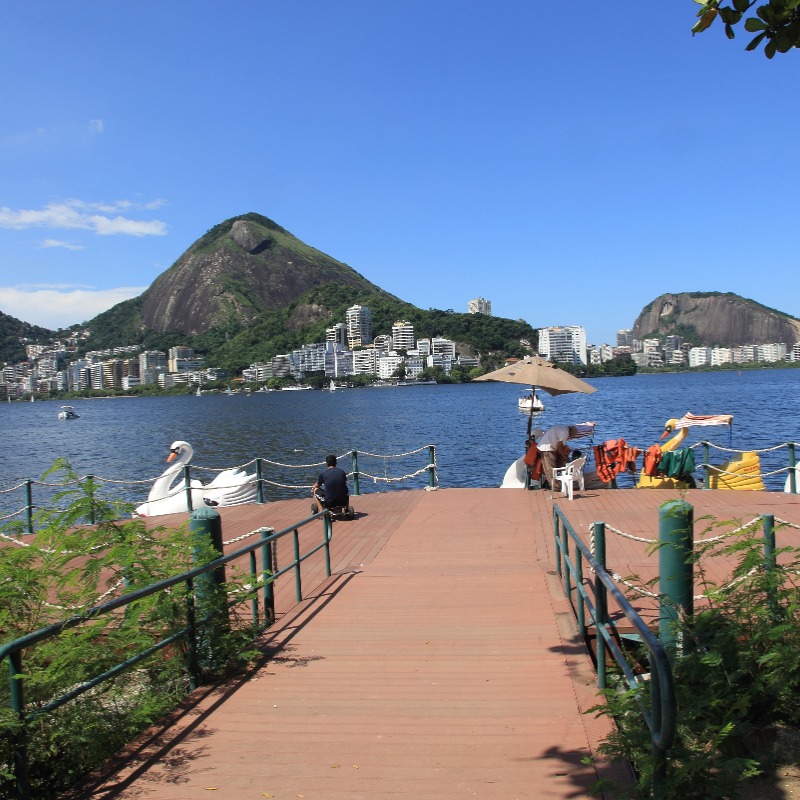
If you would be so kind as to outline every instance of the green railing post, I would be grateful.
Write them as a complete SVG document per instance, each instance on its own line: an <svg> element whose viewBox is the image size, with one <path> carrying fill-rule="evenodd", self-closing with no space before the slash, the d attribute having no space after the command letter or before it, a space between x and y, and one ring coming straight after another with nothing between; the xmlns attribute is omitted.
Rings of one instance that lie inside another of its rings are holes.
<svg viewBox="0 0 800 800"><path fill-rule="evenodd" d="M325 514L323 521L324 549L325 565L327 577L331 576L330 543L332 536L332 520L330 514Z"/></svg>
<svg viewBox="0 0 800 800"><path fill-rule="evenodd" d="M767 583L767 600L768 606L773 617L776 617L778 613L778 606L776 592L776 587L771 579L776 566L776 544L774 528L774 515L762 515L763 525L764 547L764 569L770 579Z"/></svg>
<svg viewBox="0 0 800 800"><path fill-rule="evenodd" d="M596 623L596 648L598 683L598 688L603 689L607 688L606 667L606 643L604 634L608 620L607 590L598 572L595 577ZM604 522L595 522L593 527L594 537L594 546L595 558L602 570L606 570L606 549L605 526Z"/></svg>
<svg viewBox="0 0 800 800"><path fill-rule="evenodd" d="M26 505L26 516L27 534L34 534L33 523L33 511L32 488L32 480L29 479L25 481Z"/></svg>
<svg viewBox="0 0 800 800"><path fill-rule="evenodd" d="M300 553L299 532L296 527L293 532L294 563L295 571L296 597L298 602L302 601L302 589Z"/></svg>
<svg viewBox="0 0 800 800"><path fill-rule="evenodd" d="M26 721L24 710L24 690L21 651L9 653L10 704L12 711L16 717L20 727L14 736L14 771L17 800L30 800L30 789L28 773Z"/></svg>
<svg viewBox="0 0 800 800"><path fill-rule="evenodd" d="M257 503L262 504L265 502L265 495L263 482L262 465L262 458L257 456L256 461L257 491Z"/></svg>
<svg viewBox="0 0 800 800"><path fill-rule="evenodd" d="M659 509L659 591L660 595L659 612L659 639L666 648L675 648L681 644L677 639L676 625L681 613L689 617L693 612L693 507L685 501L675 500L662 504Z"/></svg>
<svg viewBox="0 0 800 800"><path fill-rule="evenodd" d="M354 491L353 492L354 496L360 495L360 493L358 463L358 455L356 450L352 450L352 474Z"/></svg>
<svg viewBox="0 0 800 800"><path fill-rule="evenodd" d="M275 620L275 602L273 581L271 579L274 574L273 568L275 564L274 549L275 545L274 542L266 541L274 532L274 528L261 528L260 531L262 542L261 550L262 566L262 579L265 583L263 589L263 600L265 619L265 627L272 625Z"/></svg>
<svg viewBox="0 0 800 800"><path fill-rule="evenodd" d="M90 503L90 512L89 521L91 525L96 525L96 512L94 498L95 498L94 475L86 475L86 482Z"/></svg>
<svg viewBox="0 0 800 800"><path fill-rule="evenodd" d="M221 565L210 572L198 576L195 582L196 612L200 620L213 615L213 620L204 626L200 638L203 645L200 651L200 663L203 668L213 667L221 636L229 630L229 620L227 612L227 601L225 589L225 566ZM193 511L190 516L189 528L193 544L193 556L198 567L207 562L209 555L215 559L224 555L220 514L213 508L206 507Z"/></svg>
<svg viewBox="0 0 800 800"><path fill-rule="evenodd" d="M797 494L797 480L796 463L795 444L791 441L788 445L789 463L789 482L790 492L793 494Z"/></svg>
<svg viewBox="0 0 800 800"><path fill-rule="evenodd" d="M709 444L706 440L702 442L703 452L703 460L704 464L703 471L703 488L707 490L710 488L710 468L709 463L710 453Z"/></svg>
<svg viewBox="0 0 800 800"><path fill-rule="evenodd" d="M185 492L187 504L187 510L190 514L193 510L190 474L190 468L188 464L184 466L183 470L185 486Z"/></svg>
<svg viewBox="0 0 800 800"><path fill-rule="evenodd" d="M435 474L436 468L435 449L435 445L429 445L429 486L431 489L435 488Z"/></svg>

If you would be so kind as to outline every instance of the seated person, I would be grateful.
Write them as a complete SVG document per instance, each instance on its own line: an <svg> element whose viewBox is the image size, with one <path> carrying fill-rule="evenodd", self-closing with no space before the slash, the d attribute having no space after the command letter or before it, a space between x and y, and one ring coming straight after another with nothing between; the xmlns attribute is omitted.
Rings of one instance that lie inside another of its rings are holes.
<svg viewBox="0 0 800 800"><path fill-rule="evenodd" d="M571 450L566 443L570 439L578 436L578 430L576 426L556 425L547 430L538 440L538 448L541 454L543 463L543 486L552 484L554 470L565 466Z"/></svg>
<svg viewBox="0 0 800 800"><path fill-rule="evenodd" d="M582 454L581 450L574 449L568 459L570 463L571 462L581 458Z"/></svg>
<svg viewBox="0 0 800 800"><path fill-rule="evenodd" d="M319 476L312 489L312 496L321 503L322 507L329 509L342 507L346 508L349 504L349 493L347 485L347 476L343 469L337 467L337 457L332 454L327 456L325 460L327 467ZM312 514L317 512L316 504L312 504Z"/></svg>

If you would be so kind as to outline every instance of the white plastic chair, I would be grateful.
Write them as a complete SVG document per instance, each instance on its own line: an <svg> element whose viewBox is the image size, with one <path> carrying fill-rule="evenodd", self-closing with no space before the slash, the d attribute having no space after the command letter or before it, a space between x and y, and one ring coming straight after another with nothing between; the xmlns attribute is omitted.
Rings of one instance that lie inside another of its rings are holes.
<svg viewBox="0 0 800 800"><path fill-rule="evenodd" d="M551 497L552 495L552 489L557 480L560 484L559 491L565 493L570 501L573 500L574 485L577 481L581 495L584 493L585 485L585 481L583 472L587 457L583 456L566 465L564 468L558 468L553 471L553 476L554 480L551 483Z"/></svg>

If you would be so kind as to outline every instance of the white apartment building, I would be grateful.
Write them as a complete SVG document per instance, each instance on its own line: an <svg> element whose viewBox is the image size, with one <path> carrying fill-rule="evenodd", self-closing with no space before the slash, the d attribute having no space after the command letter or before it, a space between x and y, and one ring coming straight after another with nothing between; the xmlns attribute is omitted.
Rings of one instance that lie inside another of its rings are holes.
<svg viewBox="0 0 800 800"><path fill-rule="evenodd" d="M393 350L411 350L415 348L415 344L414 329L412 324L406 321L398 321L393 324L391 337Z"/></svg>
<svg viewBox="0 0 800 800"><path fill-rule="evenodd" d="M351 349L369 344L372 340L372 316L369 308L355 305L347 309L346 314L346 319L348 343Z"/></svg>
<svg viewBox="0 0 800 800"><path fill-rule="evenodd" d="M326 343L331 343L338 344L344 347L347 345L347 325L344 323L337 323L334 325L326 329Z"/></svg>
<svg viewBox="0 0 800 800"><path fill-rule="evenodd" d="M433 337L431 340L431 355L436 355L446 357L451 359L455 359L455 343L448 339L440 337Z"/></svg>
<svg viewBox="0 0 800 800"><path fill-rule="evenodd" d="M368 349L353 351L353 374L376 374L377 370L376 357L376 351L372 348Z"/></svg>
<svg viewBox="0 0 800 800"><path fill-rule="evenodd" d="M694 347L689 350L688 358L689 362L689 367L705 366L710 364L711 356L711 349L707 347Z"/></svg>
<svg viewBox="0 0 800 800"><path fill-rule="evenodd" d="M728 363L732 363L732 353L731 348L713 347L715 348L711 348L710 361L710 366L719 366Z"/></svg>
<svg viewBox="0 0 800 800"><path fill-rule="evenodd" d="M476 314L478 313L490 316L492 312L491 309L491 302L481 297L479 297L472 300L468 301L468 313L472 314Z"/></svg>
<svg viewBox="0 0 800 800"><path fill-rule="evenodd" d="M378 377L383 380L387 380L391 378L398 367L405 362L404 357L395 353L391 353L386 355L382 355L378 360Z"/></svg>
<svg viewBox="0 0 800 800"><path fill-rule="evenodd" d="M539 353L544 357L550 360L556 360L560 362L587 364L587 356L586 333L582 326L553 326L539 329Z"/></svg>
<svg viewBox="0 0 800 800"><path fill-rule="evenodd" d="M392 337L388 335L379 335L374 338L372 345L377 354L379 355L387 353L392 349Z"/></svg>

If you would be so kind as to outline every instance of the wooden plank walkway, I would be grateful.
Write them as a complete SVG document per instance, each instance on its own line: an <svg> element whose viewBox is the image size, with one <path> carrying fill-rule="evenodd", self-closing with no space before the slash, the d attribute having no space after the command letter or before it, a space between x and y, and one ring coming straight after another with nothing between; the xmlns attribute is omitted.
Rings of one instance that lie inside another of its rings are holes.
<svg viewBox="0 0 800 800"><path fill-rule="evenodd" d="M551 498L546 492L491 489L447 489L367 495L353 499L358 519L335 524L332 551L333 576L326 580L321 561L303 576L308 598L297 605L291 578L277 594L279 618L260 643L266 658L241 680L197 690L177 713L145 734L73 798L113 800L165 800L209 797L242 800L265 797L337 800L367 798L584 798L599 774L625 779L625 768L598 760L593 768L582 763L608 731L607 723L583 712L597 701L593 671L554 572ZM560 502L577 531L600 519L623 531L654 538L659 504L679 494L664 491L604 490ZM689 492L700 513L751 516L769 512L800 525L799 498L765 493ZM225 540L266 524L279 530L308 514L308 502L299 500L221 510ZM640 544L622 538L613 551L614 569L624 574L648 565ZM182 516L157 520L170 525Z"/></svg>

